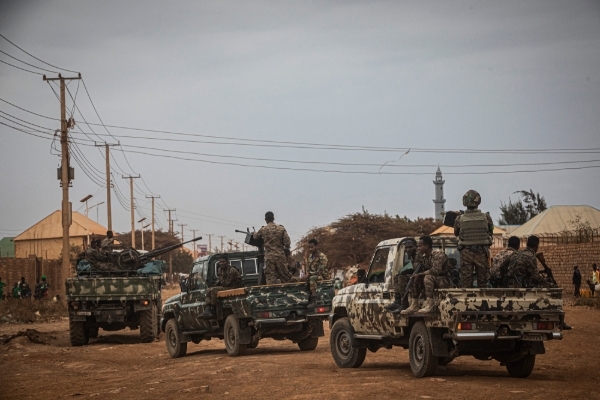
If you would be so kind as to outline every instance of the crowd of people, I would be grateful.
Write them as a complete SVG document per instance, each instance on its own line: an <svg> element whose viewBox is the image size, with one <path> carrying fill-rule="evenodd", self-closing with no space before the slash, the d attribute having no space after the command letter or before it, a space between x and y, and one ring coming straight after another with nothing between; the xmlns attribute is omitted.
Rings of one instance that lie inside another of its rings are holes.
<svg viewBox="0 0 600 400"><path fill-rule="evenodd" d="M30 286L22 276L20 281L14 284L10 293L4 293L4 288L8 285L3 282L0 276L0 300L15 299L35 299L40 300L48 297L48 291L50 286L45 275L44 274L36 285L33 293Z"/></svg>

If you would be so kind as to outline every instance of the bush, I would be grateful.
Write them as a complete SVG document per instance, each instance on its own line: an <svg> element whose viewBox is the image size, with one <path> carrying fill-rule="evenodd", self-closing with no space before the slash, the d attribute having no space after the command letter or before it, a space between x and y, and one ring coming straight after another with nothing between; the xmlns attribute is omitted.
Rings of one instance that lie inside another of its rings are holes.
<svg viewBox="0 0 600 400"><path fill-rule="evenodd" d="M574 306L584 306L600 308L600 296L598 296L594 298L587 298L579 297L575 299Z"/></svg>

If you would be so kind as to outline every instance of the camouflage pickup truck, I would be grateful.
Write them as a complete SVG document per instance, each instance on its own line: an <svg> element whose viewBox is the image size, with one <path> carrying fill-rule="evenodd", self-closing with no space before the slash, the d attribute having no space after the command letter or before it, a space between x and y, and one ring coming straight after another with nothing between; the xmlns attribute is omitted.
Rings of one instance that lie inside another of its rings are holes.
<svg viewBox="0 0 600 400"><path fill-rule="evenodd" d="M231 356L241 355L249 348L256 348L261 338L272 338L278 340L292 340L303 351L314 350L317 346L319 337L324 336L323 322L328 317L334 292L333 281L319 281L317 292L319 299L314 309L307 309L310 293L306 283L296 283L256 286L259 280L261 260L257 251L228 253L230 264L237 268L242 276L245 287L218 292L217 319L206 320L198 318L204 311L207 288L215 285L217 281L216 269L217 258L213 255L197 259L192 266L187 287L187 291L166 300L163 306L160 326L165 335L167 349L172 358L182 357L186 354L188 342L199 343L203 340L210 340L215 337L224 340L226 351Z"/></svg>
<svg viewBox="0 0 600 400"><path fill-rule="evenodd" d="M403 315L389 313L383 308L393 300L392 278L409 262L401 239L392 239L380 242L375 251L366 276L367 281L340 290L334 298L330 318L330 343L332 356L338 366L344 368L357 368L363 363L367 350L375 352L381 348L391 349L395 345L409 350L410 366L415 377L423 377L435 374L437 366L449 364L456 356L469 355L481 360L496 360L506 367L510 376L526 378L533 371L536 355L545 353L544 341L562 339L561 325L564 320L562 289L520 289L506 288L440 289L435 292L435 309L433 313ZM459 261L455 241L434 240L434 247L444 250L455 266Z"/></svg>
<svg viewBox="0 0 600 400"><path fill-rule="evenodd" d="M70 342L72 346L79 346L86 345L90 338L97 337L99 328L108 331L122 330L128 327L132 329L140 329L140 337L142 342L151 342L160 335L159 321L161 302L161 276L139 276L134 273L130 276L121 276L117 273L106 273L89 276L82 276L66 279L66 297L69 313L69 320Z"/></svg>

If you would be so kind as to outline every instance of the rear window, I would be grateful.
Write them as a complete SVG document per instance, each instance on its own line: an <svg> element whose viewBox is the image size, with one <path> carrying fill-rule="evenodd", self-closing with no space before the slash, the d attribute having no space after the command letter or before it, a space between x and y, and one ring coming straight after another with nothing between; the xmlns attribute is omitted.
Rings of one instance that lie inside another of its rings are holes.
<svg viewBox="0 0 600 400"><path fill-rule="evenodd" d="M244 275L253 275L257 274L257 268L256 259L245 259L243 262L243 269Z"/></svg>

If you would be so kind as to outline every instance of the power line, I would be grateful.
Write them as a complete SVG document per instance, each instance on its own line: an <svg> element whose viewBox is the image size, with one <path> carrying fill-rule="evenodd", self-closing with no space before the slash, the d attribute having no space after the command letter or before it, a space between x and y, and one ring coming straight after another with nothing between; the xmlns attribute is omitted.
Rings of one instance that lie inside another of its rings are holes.
<svg viewBox="0 0 600 400"><path fill-rule="evenodd" d="M18 66L16 66L5 61L1 60L0 61L0 62L10 66L24 71L27 72L34 74L41 75L43 76L44 74L32 71Z"/></svg>
<svg viewBox="0 0 600 400"><path fill-rule="evenodd" d="M2 53L13 59L18 61L29 66L45 71L58 74L60 72L53 71L30 64L15 57L1 50L0 49L0 53Z"/></svg>
<svg viewBox="0 0 600 400"><path fill-rule="evenodd" d="M79 72L75 71L74 71L58 67L40 59L35 56L34 56L26 51L22 48L17 45L4 36L5 35L0 34L0 38L1 37L14 46L26 54L39 61L49 66L65 71L77 73Z"/></svg>

